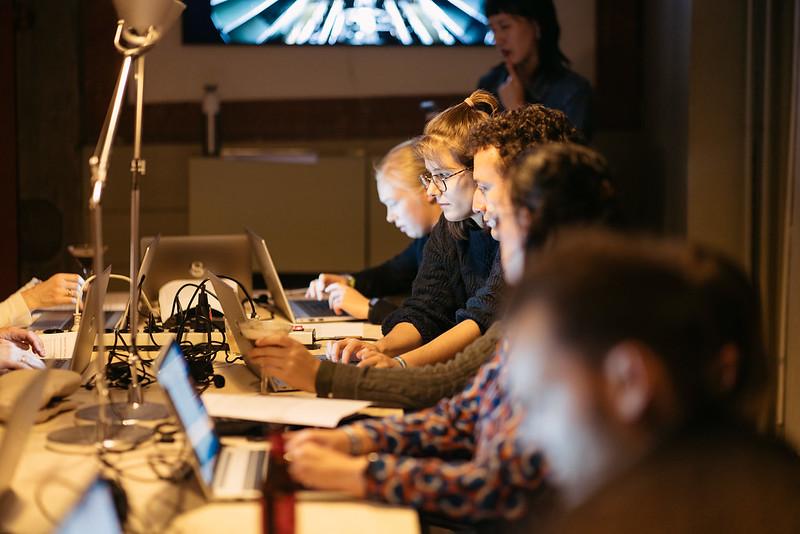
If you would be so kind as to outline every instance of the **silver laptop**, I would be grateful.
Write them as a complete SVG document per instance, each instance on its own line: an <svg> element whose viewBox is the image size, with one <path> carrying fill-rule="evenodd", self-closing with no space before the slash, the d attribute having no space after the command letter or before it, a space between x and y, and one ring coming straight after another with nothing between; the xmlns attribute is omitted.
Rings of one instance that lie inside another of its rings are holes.
<svg viewBox="0 0 800 534"><path fill-rule="evenodd" d="M80 374L84 373L89 366L97 337L95 306L92 303L96 291L99 298L104 302L110 277L111 265L105 271L96 277L89 287L83 313L71 353L69 353L69 346L62 341L69 333L42 334L41 337L47 348L46 358L55 360L54 367L67 368ZM55 353L52 347L56 347Z"/></svg>
<svg viewBox="0 0 800 534"><path fill-rule="evenodd" d="M158 301L159 289L166 283L175 280L189 279L202 280L208 271L226 275L240 282L250 293L252 289L252 277L250 244L248 238L243 234L227 235L187 236L160 236L158 254L154 258L147 277L143 281L143 290L152 302ZM143 249L152 241L153 237L146 237L141 239Z"/></svg>
<svg viewBox="0 0 800 534"><path fill-rule="evenodd" d="M279 311L284 314L287 319L293 323L336 322L354 320L352 316L345 313L338 315L329 307L328 302L309 299L288 298L281 283L265 241L251 230L247 229L247 234L258 262L267 287Z"/></svg>
<svg viewBox="0 0 800 534"><path fill-rule="evenodd" d="M90 532L109 534L121 534L123 530L115 504L112 491L108 482L98 477L92 481L78 502L68 514L56 530L56 534L84 534Z"/></svg>
<svg viewBox="0 0 800 534"><path fill-rule="evenodd" d="M191 381L187 364L178 344L173 342L163 348L157 362L157 376L159 384L167 394L168 403L185 433L191 450L190 461L205 496L213 500L240 500L260 498L262 485L266 475L268 456L266 450L222 445L201 398L197 394Z"/></svg>
<svg viewBox="0 0 800 534"><path fill-rule="evenodd" d="M14 402L10 417L5 425L5 431L0 442L0 502L10 496L12 481L40 406L44 387L48 374L47 370L26 371L12 371L16 373L32 373L36 375L22 391Z"/></svg>
<svg viewBox="0 0 800 534"><path fill-rule="evenodd" d="M248 369L257 376L261 377L261 366L255 363L247 356L254 345L242 332L240 327L247 319L240 303L231 287L212 273L208 273L208 277L213 285L214 292L223 309L223 313L228 324L228 328L232 333L244 361ZM275 392L286 391L293 391L297 389L270 375L269 380L270 389Z"/></svg>

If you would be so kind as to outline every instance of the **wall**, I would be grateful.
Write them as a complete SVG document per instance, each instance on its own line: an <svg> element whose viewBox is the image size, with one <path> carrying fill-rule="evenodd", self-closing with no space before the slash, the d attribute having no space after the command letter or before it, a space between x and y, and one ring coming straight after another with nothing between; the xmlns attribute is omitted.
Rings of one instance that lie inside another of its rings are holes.
<svg viewBox="0 0 800 534"><path fill-rule="evenodd" d="M199 100L205 83L218 83L222 99L241 100L356 97L432 94L461 94L474 87L480 75L491 66L499 62L498 54L490 47L459 48L389 47L383 48L331 47L327 48L305 47L182 46L180 28L176 26L148 56L146 102L174 102ZM591 80L595 80L595 0L557 0L556 4L562 28L562 48L574 64L576 70Z"/></svg>
<svg viewBox="0 0 800 534"><path fill-rule="evenodd" d="M745 201L750 192L747 182L745 152L748 124L746 124L747 0L738 0L723 3L711 0L694 0L692 11L692 34L689 81L687 184L687 233L692 240L712 245L740 261L744 265L748 265L750 236L748 231L749 207Z"/></svg>
<svg viewBox="0 0 800 534"><path fill-rule="evenodd" d="M686 232L686 197L687 183L689 61L692 0L652 0L645 2L645 30L644 92L645 98L644 131L647 138L647 160L642 168L653 187L651 194L642 196L646 204L644 209L653 212L653 219L660 222L657 227L662 228L669 233L681 235Z"/></svg>

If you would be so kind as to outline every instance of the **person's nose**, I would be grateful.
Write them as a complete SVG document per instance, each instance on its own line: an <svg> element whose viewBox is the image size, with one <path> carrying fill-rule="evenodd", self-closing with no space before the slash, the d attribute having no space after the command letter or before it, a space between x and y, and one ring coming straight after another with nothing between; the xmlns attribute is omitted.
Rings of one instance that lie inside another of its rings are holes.
<svg viewBox="0 0 800 534"><path fill-rule="evenodd" d="M474 213L486 213L486 200L484 195L481 190L476 188L473 196L472 205L472 209Z"/></svg>
<svg viewBox="0 0 800 534"><path fill-rule="evenodd" d="M438 197L443 193L439 189L434 183L432 180L428 185L427 189L426 190L426 194L432 197Z"/></svg>

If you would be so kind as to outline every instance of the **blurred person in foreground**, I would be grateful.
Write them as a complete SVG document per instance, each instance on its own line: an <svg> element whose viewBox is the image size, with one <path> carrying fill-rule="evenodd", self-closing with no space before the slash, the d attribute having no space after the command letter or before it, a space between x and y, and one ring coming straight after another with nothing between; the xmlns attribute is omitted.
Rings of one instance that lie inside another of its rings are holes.
<svg viewBox="0 0 800 534"><path fill-rule="evenodd" d="M510 531L607 532L800 532L800 459L779 441L756 433L754 419L764 405L768 372L760 332L758 299L745 274L733 263L711 252L681 244L626 238L599 231L563 235L529 267L512 306L509 389L524 411L519 433L522 443L539 445L548 465L548 481L559 491L561 511L545 520L541 504Z"/></svg>

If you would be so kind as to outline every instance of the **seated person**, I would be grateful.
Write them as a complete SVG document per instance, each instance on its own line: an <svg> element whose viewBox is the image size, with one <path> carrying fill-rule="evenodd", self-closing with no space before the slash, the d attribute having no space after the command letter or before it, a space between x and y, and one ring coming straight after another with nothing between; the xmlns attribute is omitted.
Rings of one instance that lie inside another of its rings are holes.
<svg viewBox="0 0 800 534"><path fill-rule="evenodd" d="M44 363L35 355L44 356L44 347L41 340L35 333L15 327L0 328L0 374L17 369L41 369L45 367Z"/></svg>
<svg viewBox="0 0 800 534"><path fill-rule="evenodd" d="M31 314L33 310L62 305L74 305L77 301L84 282L80 275L67 273L57 273L44 282L38 282L22 288L0 303L0 328L12 326L25 327L30 325L33 321Z"/></svg>
<svg viewBox="0 0 800 534"><path fill-rule="evenodd" d="M540 447L549 465L551 481L561 492L566 514L550 521L551 530L559 532L622 532L800 532L800 459L782 443L754 434L751 415L765 406L767 375L759 324L760 306L747 276L730 262L681 244L627 239L605 233L597 232L562 236L541 258L531 264L515 301L509 364L512 393L524 409L519 441ZM531 522L514 530L528 532L533 524L542 532L542 518L532 513Z"/></svg>
<svg viewBox="0 0 800 534"><path fill-rule="evenodd" d="M501 342L499 350L480 370L466 389L451 399L444 399L432 408L404 416L360 422L335 430L312 430L290 435L287 448L291 458L290 471L301 483L312 488L345 491L355 496L397 504L411 505L423 511L469 521L519 517L525 510L527 492L539 488L543 478L542 459L536 447L521 448L515 439L519 416L501 380L506 366L505 342ZM506 196L503 203L515 198L518 205L497 205L498 229L502 247L525 247L526 235L539 236L538 223L555 213L571 213L571 224L590 224L604 220L597 214L614 212L606 167L601 157L588 149L575 145L545 144L535 148L520 168L535 174L519 178L516 172L511 180L531 187L524 196ZM522 275L522 271L511 269L506 276ZM502 258L515 258L518 254L513 250ZM582 210L593 215L588 218L581 217ZM560 231L550 228L558 241ZM551 202L564 203L560 209ZM530 243L538 249L536 238Z"/></svg>
<svg viewBox="0 0 800 534"><path fill-rule="evenodd" d="M551 108L563 111L574 125L588 138L592 135L591 111L592 89L587 80L569 69L569 61L559 47L560 29L553 0L486 0L483 9L495 37L495 48L502 54L503 62L494 67L479 80L478 87L497 95L504 109L516 109L528 103L539 103Z"/></svg>
<svg viewBox="0 0 800 534"><path fill-rule="evenodd" d="M495 320L503 285L497 242L484 231L482 216L471 211L475 184L472 175L472 155L468 146L468 134L473 127L487 120L496 109L496 100L486 91L476 91L462 102L442 112L429 121L417 148L424 158L427 171L421 178L428 195L435 198L443 213L425 246L419 272L413 283L411 295L400 308L388 316L381 326L385 337L375 343L351 339L329 344L329 356L335 361L356 358L365 366L398 367L415 367L449 360L487 330Z"/></svg>
<svg viewBox="0 0 800 534"><path fill-rule="evenodd" d="M266 372L296 387L327 397L366 399L409 408L430 407L441 399L462 391L479 367L493 356L501 328L496 322L487 332L449 361L431 366L403 369L356 368L315 359L305 347L283 335L261 339L249 356L262 362ZM578 134L562 113L536 104L492 117L470 132L471 145L476 152L474 176L477 185L472 206L492 228L493 237L500 241L501 255L505 280L510 283L521 275L521 267L512 265L506 261L517 262L517 257L511 258L498 232L496 208L498 195L506 191L504 184L512 180L505 176L515 160L526 150L543 143L568 140ZM567 207L573 199L560 192L565 181L554 180L538 188L543 211L554 213L534 231L540 241L551 231L580 217L602 220L606 215L582 212L583 206L594 206L590 202ZM522 187L525 193L535 189L533 184L526 182ZM562 206L550 210L551 199ZM483 200L484 190L492 202ZM524 249L523 244L516 244L517 248ZM527 198L523 192L519 198Z"/></svg>
<svg viewBox="0 0 800 534"><path fill-rule="evenodd" d="M351 275L340 275L323 273L309 285L306 297L321 300L327 298L332 309L338 314L345 312L358 319L366 319L375 324L380 324L397 306L383 297L409 294L421 262L424 246L433 227L441 216L441 210L433 197L428 197L418 178L426 171L424 161L416 152L416 139L411 139L391 149L378 165L375 172L376 185L380 201L386 206L388 222L395 224L400 230L414 240L403 252L382 264Z"/></svg>

